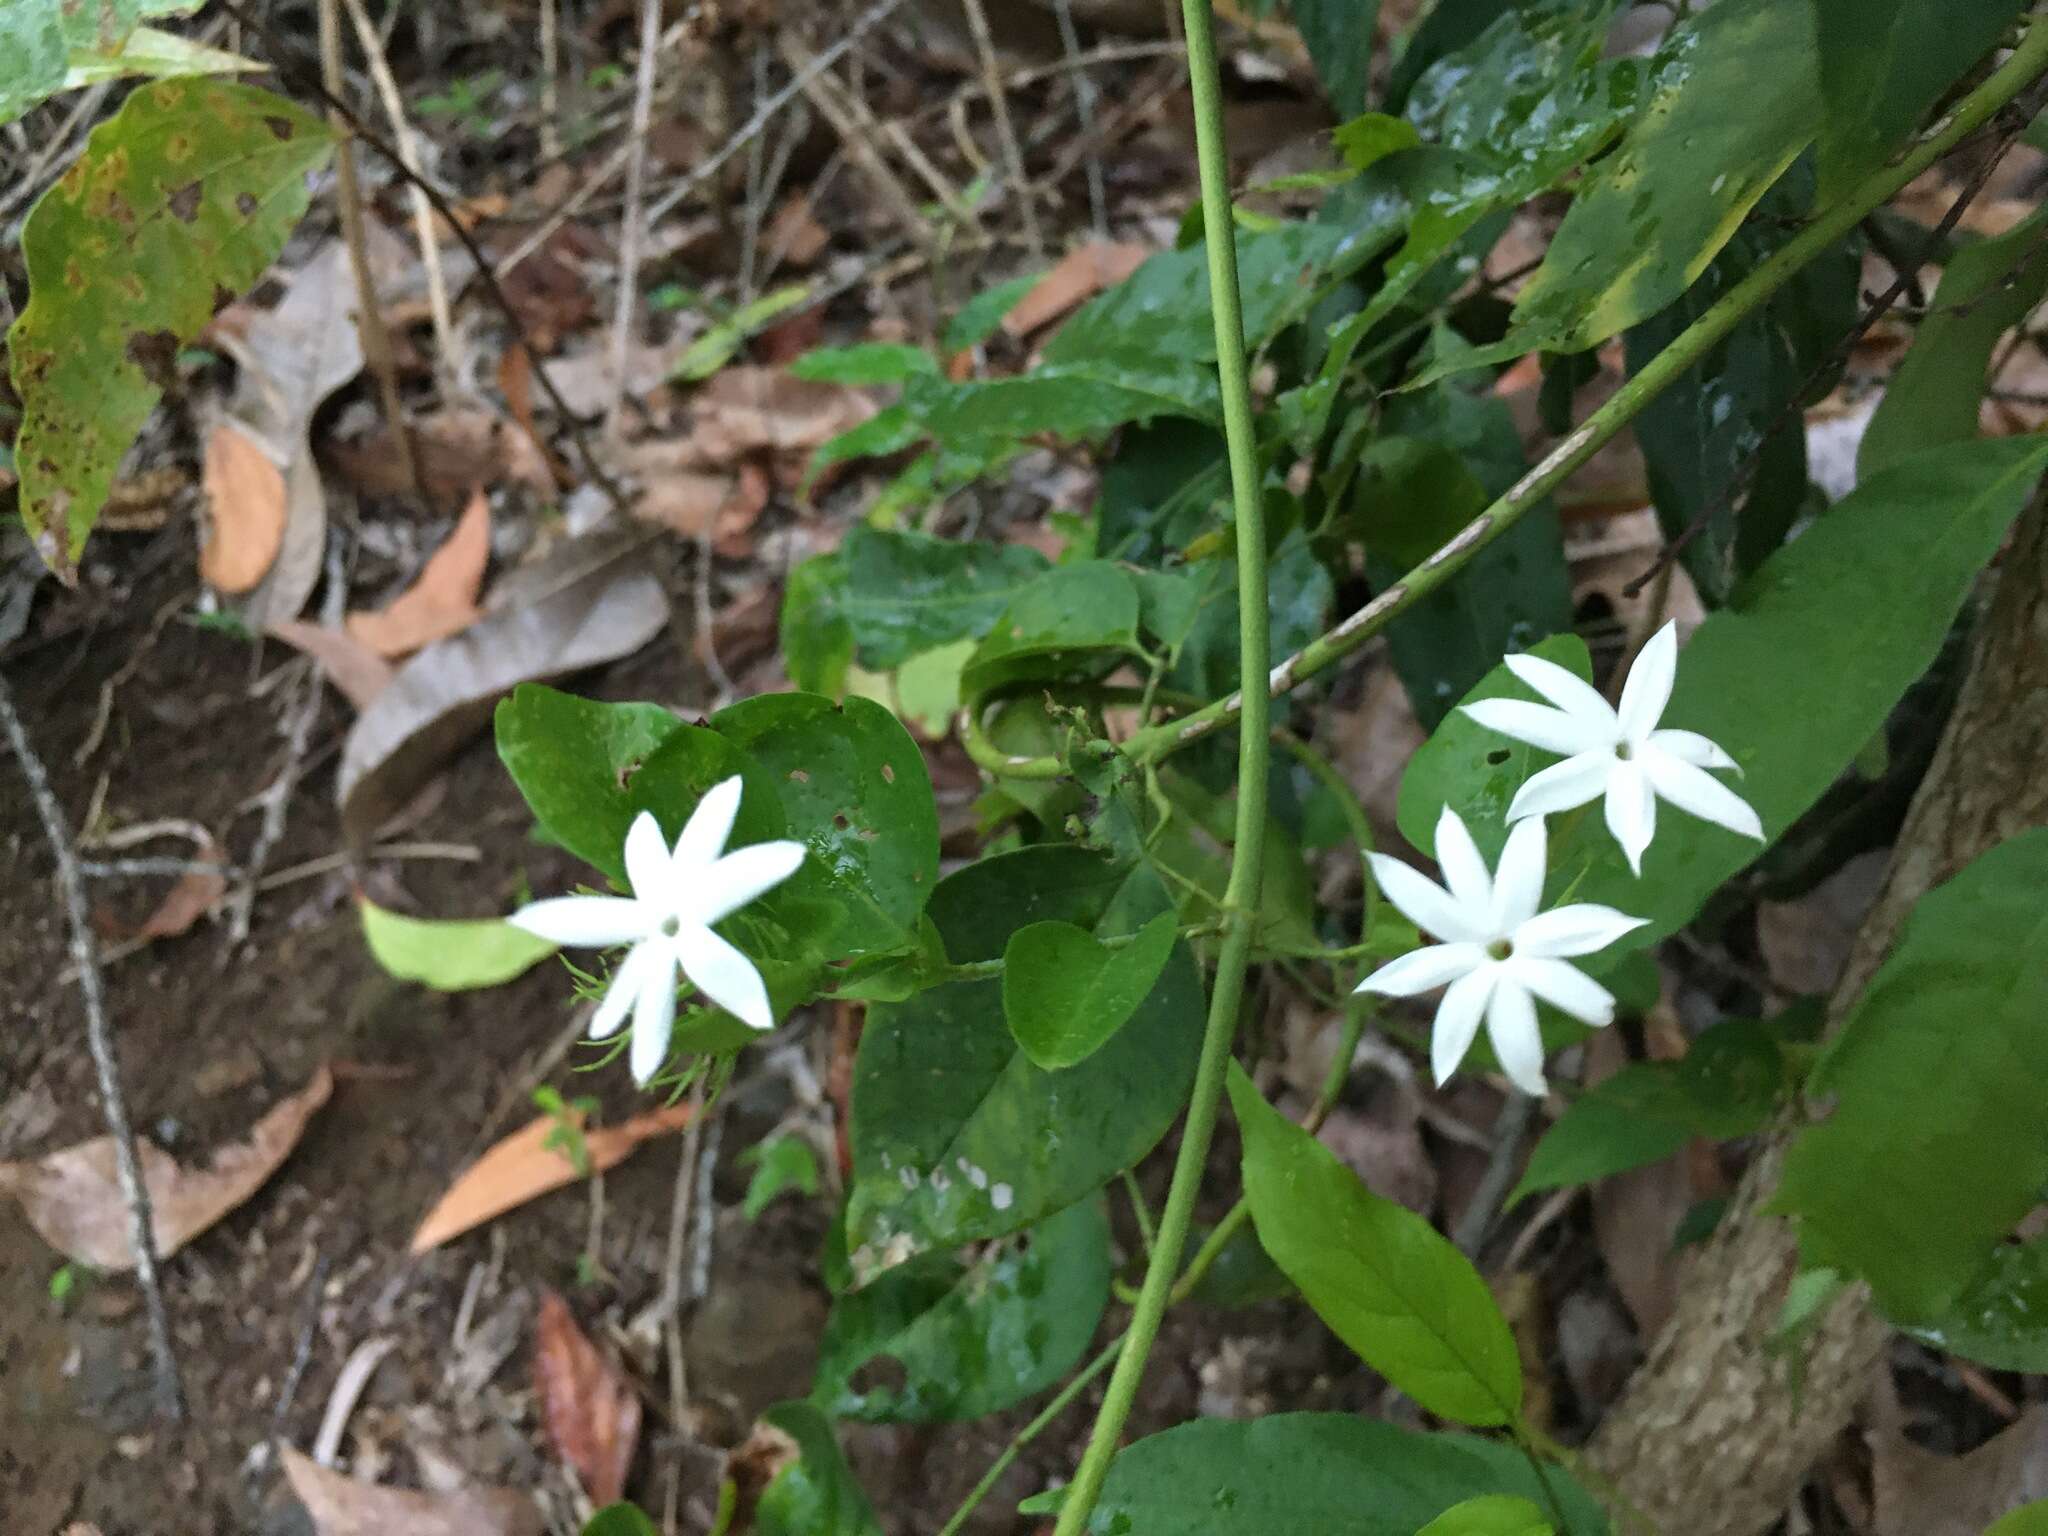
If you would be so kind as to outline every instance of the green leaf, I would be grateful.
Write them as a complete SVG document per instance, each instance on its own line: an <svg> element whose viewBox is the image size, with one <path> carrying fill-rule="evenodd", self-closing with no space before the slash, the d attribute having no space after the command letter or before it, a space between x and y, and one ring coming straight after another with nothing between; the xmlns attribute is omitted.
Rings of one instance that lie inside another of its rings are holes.
<svg viewBox="0 0 2048 1536"><path fill-rule="evenodd" d="M1100 659L1085 653L1104 651L1127 653L1136 648L1139 613L1138 590L1127 572L1107 561L1090 561L1050 569L1021 591L1000 616L962 672L962 689L971 695L1023 679L1066 670L1076 663L1098 664Z"/></svg>
<svg viewBox="0 0 2048 1536"><path fill-rule="evenodd" d="M908 532L879 532L856 524L839 551L844 583L832 600L836 614L848 626L859 662L875 670L894 670L915 654L965 638L979 639L988 632L1012 601L1050 567L1044 557L1027 546L956 542Z"/></svg>
<svg viewBox="0 0 2048 1536"><path fill-rule="evenodd" d="M843 347L818 349L800 356L790 364L788 372L801 379L864 386L900 383L916 375L938 375L938 364L924 348L899 344L865 343Z"/></svg>
<svg viewBox="0 0 2048 1536"><path fill-rule="evenodd" d="M739 1164L754 1168L743 1201L743 1213L748 1221L755 1221L777 1197L789 1191L815 1197L820 1187L820 1176L816 1158L808 1142L798 1135L776 1135L741 1153Z"/></svg>
<svg viewBox="0 0 2048 1536"><path fill-rule="evenodd" d="M896 1004L871 1007L856 1059L851 1134L854 1164L846 1225L857 1271L868 1275L922 1252L1016 1231L1087 1196L1154 1148L1185 1104L1197 1056L1202 989L1190 952L1180 944L1137 1014L1081 1069L1051 1074L1029 1062L1003 1022L999 981L952 982ZM1102 936L1133 932L1169 904L1154 878L1077 847L1050 844L986 858L941 881L927 910L956 964L997 959L1018 927L1047 919L1074 923Z"/></svg>
<svg viewBox="0 0 2048 1536"><path fill-rule="evenodd" d="M497 706L493 722L499 756L544 831L557 844L616 879L623 881L623 842L636 810L626 789L660 744L683 725L670 710L648 703L614 704L588 700L537 684L523 684Z"/></svg>
<svg viewBox="0 0 2048 1536"><path fill-rule="evenodd" d="M1382 158L1398 151L1418 147L1422 141L1416 126L1406 119L1375 112L1364 112L1331 131L1332 142L1352 171L1365 171ZM1372 0L1373 8L1377 9L1377 0Z"/></svg>
<svg viewBox="0 0 2048 1536"><path fill-rule="evenodd" d="M1812 137L1821 113L1812 85L1814 59L1813 14L1808 5L1777 0L1722 0L1674 31L1653 63L1653 89L1620 147L1591 171L1539 267L1516 302L1510 336L1469 361L1496 361L1535 350L1584 351L1665 307L1693 282Z"/></svg>
<svg viewBox="0 0 2048 1536"><path fill-rule="evenodd" d="M842 695L856 647L852 626L842 610L847 583L844 554L835 551L807 559L792 570L786 584L779 626L781 648L792 682L799 688L835 699Z"/></svg>
<svg viewBox="0 0 2048 1536"><path fill-rule="evenodd" d="M770 1408L761 1415L761 1421L795 1440L799 1457L776 1476L760 1498L751 1529L753 1536L883 1536L882 1529L839 1448L830 1421L811 1404L793 1401Z"/></svg>
<svg viewBox="0 0 2048 1536"><path fill-rule="evenodd" d="M1161 912L1137 932L1134 943L1108 947L1087 930L1062 921L1032 923L1012 933L1005 949L1002 988L1004 1014L1012 1034L1033 1063L1049 1071L1072 1067L1090 1057L1132 1017L1164 971L1178 933L1174 912Z"/></svg>
<svg viewBox="0 0 2048 1536"><path fill-rule="evenodd" d="M142 18L186 14L197 8L197 0L96 0L91 4L67 3L63 0L10 0L0 11L0 124L11 120L44 99L74 85L69 72L124 52Z"/></svg>
<svg viewBox="0 0 2048 1536"><path fill-rule="evenodd" d="M2000 844L1919 900L1891 957L1873 979L1815 1072L1810 1091L1836 1099L1830 1118L1803 1131L1790 1149L1775 1206L1799 1221L1803 1253L1814 1263L1849 1270L1866 1279L1885 1312L1903 1322L1924 1322L1947 1311L1991 1263L1996 1245L2039 1200L2048 1171L2048 978L2048 829L2034 829Z"/></svg>
<svg viewBox="0 0 2048 1536"><path fill-rule="evenodd" d="M1990 358L2001 336L2024 320L2048 292L2048 212L2040 212L2007 232L1961 248L1946 267L1931 309L1917 329L1910 348L1892 375L1868 426L1858 454L1858 475L1868 476L1922 449L1976 437Z"/></svg>
<svg viewBox="0 0 2048 1536"><path fill-rule="evenodd" d="M836 1418L903 1423L962 1421L1001 1411L1055 1384L1081 1358L1108 1302L1111 1264L1109 1225L1103 1200L1085 1199L966 1264L949 1254L929 1254L888 1272L865 1288L838 1297L820 1346L818 1376L811 1400ZM874 1363L887 1359L894 1367L877 1371Z"/></svg>
<svg viewBox="0 0 2048 1536"><path fill-rule="evenodd" d="M911 656L896 673L897 696L903 715L931 737L944 737L962 702L961 681L963 670L976 648L975 640L964 639Z"/></svg>
<svg viewBox="0 0 2048 1536"><path fill-rule="evenodd" d="M1982 1536L2048 1536L2048 1500L2039 1500L2014 1509L2002 1517L1984 1532Z"/></svg>
<svg viewBox="0 0 2048 1536"><path fill-rule="evenodd" d="M22 518L47 564L61 574L73 570L123 456L160 395L177 350L197 336L221 298L251 285L274 259L308 203L307 177L330 153L333 136L318 121L275 94L211 80L153 82L130 95L118 114L96 127L80 160L33 208L21 237L31 295L8 337L13 383L24 405L16 453Z"/></svg>
<svg viewBox="0 0 2048 1536"><path fill-rule="evenodd" d="M978 294L966 303L949 324L942 340L942 351L950 356L978 345L994 333L1010 310L1040 281L1042 274L1027 273Z"/></svg>
<svg viewBox="0 0 2048 1536"><path fill-rule="evenodd" d="M2048 1373L2048 1239L2038 1238L2023 1244L2006 1244L1996 1249L1988 1268L1947 1310L1908 1331L1929 1346L1997 1369L2034 1374Z"/></svg>
<svg viewBox="0 0 2048 1536"><path fill-rule="evenodd" d="M166 78L262 71L270 66L244 56L198 43L178 34L152 27L139 27L130 33L118 50L107 54L94 49L72 49L61 89L77 89L97 83L134 76Z"/></svg>
<svg viewBox="0 0 2048 1536"><path fill-rule="evenodd" d="M499 920L457 921L416 919L381 907L363 897L358 903L366 941L373 957L389 974L447 992L493 987L513 979L556 951L556 945Z"/></svg>
<svg viewBox="0 0 2048 1536"><path fill-rule="evenodd" d="M1461 1501L1490 1492L1541 1500L1546 1490L1521 1453L1507 1444L1454 1434L1425 1434L1351 1414L1288 1413L1247 1420L1200 1419L1145 1438L1120 1452L1111 1466L1090 1530L1096 1536L1410 1536ZM1560 1469L1550 1467L1545 1474L1558 1491L1573 1536L1605 1536L1610 1527L1599 1506Z"/></svg>
<svg viewBox="0 0 2048 1536"><path fill-rule="evenodd" d="M1327 1325L1362 1358L1432 1414L1483 1427L1511 1423L1520 1412L1523 1375L1514 1339L1484 1280L1465 1257L1420 1216L1373 1194L1321 1144L1268 1105L1246 1075L1233 1064L1228 1091L1244 1137L1243 1182L1261 1244ZM1301 1529L1283 1522L1272 1529Z"/></svg>
<svg viewBox="0 0 2048 1536"><path fill-rule="evenodd" d="M1816 802L1885 723L1901 695L1936 659L1968 592L2048 464L2048 437L1960 443L1918 454L1866 482L1768 560L1728 607L1708 618L1682 652L1664 726L1700 731L1729 751L1744 772L1733 784L1758 812L1768 838L1775 839ZM1649 921L1600 957L1605 965L1663 938L1691 919L1708 896L1759 854L1760 844L1660 805L1656 836L1637 880L1595 808L1555 839L1550 896L1613 905ZM1420 848L1432 848L1435 817L1446 801L1461 811L1480 847L1493 857L1505 839L1504 812L1523 780L1550 760L1455 713L1409 764L1396 810L1403 833ZM1588 675L1576 641L1560 637L1534 650ZM1502 666L1473 696L1529 696Z"/></svg>
<svg viewBox="0 0 2048 1536"><path fill-rule="evenodd" d="M1290 0L1289 8L1304 45L1331 104L1340 116L1349 118L1365 111L1368 99L1371 65L1380 0Z"/></svg>
<svg viewBox="0 0 2048 1536"><path fill-rule="evenodd" d="M1811 0L1817 33L1819 93L1822 108L1817 158L1824 197L1838 200L1859 178L1878 167L1959 76L1997 43L2007 26L2027 8L2026 0L1952 0L1933 6L1922 0Z"/></svg>
<svg viewBox="0 0 2048 1536"><path fill-rule="evenodd" d="M808 303L811 291L806 283L781 287L756 299L710 327L690 344L672 370L672 377L687 383L706 379L726 365L752 336L764 329L789 310Z"/></svg>
<svg viewBox="0 0 2048 1536"><path fill-rule="evenodd" d="M1446 1511L1418 1532L1416 1536L1554 1536L1554 1529L1542 1509L1529 1499L1513 1495L1485 1495L1461 1503Z"/></svg>
<svg viewBox="0 0 2048 1536"><path fill-rule="evenodd" d="M635 1505L628 1502L618 1502L597 1510L582 1528L581 1536L659 1536L659 1529L647 1515Z"/></svg>
<svg viewBox="0 0 2048 1536"><path fill-rule="evenodd" d="M938 880L939 838L936 806L922 752L892 712L868 699L852 698L841 706L812 694L782 693L746 699L712 716L710 728L737 746L778 788L787 835L805 843L815 856L805 867L816 867L846 915L837 940L843 954L892 948L914 941L917 919Z"/></svg>

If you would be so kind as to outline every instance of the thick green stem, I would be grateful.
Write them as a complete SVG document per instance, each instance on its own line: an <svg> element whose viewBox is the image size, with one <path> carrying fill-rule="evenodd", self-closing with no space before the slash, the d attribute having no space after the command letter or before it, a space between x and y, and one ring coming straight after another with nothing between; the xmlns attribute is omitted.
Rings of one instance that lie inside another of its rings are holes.
<svg viewBox="0 0 2048 1536"><path fill-rule="evenodd" d="M1269 699L1253 685L1241 716L1234 848L1222 912L1223 933L1193 1093L1164 1210L1138 1301L1089 1441L1055 1526L1055 1536L1078 1536L1087 1526L1118 1445L1173 1288L1218 1115L1237 1020L1259 900L1267 806ZM1235 517L1241 676L1256 686L1270 666L1266 537L1239 297L1219 73L1210 0L1183 0L1215 336Z"/></svg>

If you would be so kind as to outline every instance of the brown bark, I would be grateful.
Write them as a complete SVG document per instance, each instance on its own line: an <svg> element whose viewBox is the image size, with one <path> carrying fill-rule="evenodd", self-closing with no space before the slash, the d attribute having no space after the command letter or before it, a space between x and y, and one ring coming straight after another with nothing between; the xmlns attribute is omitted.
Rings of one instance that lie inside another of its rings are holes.
<svg viewBox="0 0 2048 1536"><path fill-rule="evenodd" d="M1676 1312L1588 1449L1589 1463L1666 1536L1753 1536L1786 1512L1806 1474L1851 1420L1885 1348L1889 1330L1860 1286L1838 1299L1806 1347L1800 1395L1794 1401L1783 1361L1765 1354L1798 1262L1790 1224L1761 1210L1778 1185L1791 1126L1775 1131L1748 1170L1712 1242L1688 1273ZM1837 1025L1880 963L1917 898L1994 845L2028 828L2048 825L2048 508L2039 498L2023 517L2001 571L1956 708L1900 834L1884 887L1860 931L1830 1008L1830 1025Z"/></svg>

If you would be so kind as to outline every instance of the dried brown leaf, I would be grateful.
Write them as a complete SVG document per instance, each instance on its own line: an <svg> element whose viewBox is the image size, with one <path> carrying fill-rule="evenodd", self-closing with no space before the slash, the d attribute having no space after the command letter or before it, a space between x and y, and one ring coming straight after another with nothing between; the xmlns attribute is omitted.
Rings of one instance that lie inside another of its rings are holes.
<svg viewBox="0 0 2048 1536"><path fill-rule="evenodd" d="M713 465L731 464L754 452L805 453L872 417L878 408L867 395L849 386L801 379L776 369L756 366L738 366L726 368L705 383L692 398L694 417L693 445L702 463Z"/></svg>
<svg viewBox="0 0 2048 1536"><path fill-rule="evenodd" d="M434 412L409 425L408 438L426 497L436 508L451 509L464 505L477 486L525 485L544 498L552 498L556 488L551 464L524 429L495 412L481 407L457 406ZM396 437L387 424L381 424L358 441L328 445L324 454L332 469L366 496L403 498L414 495L396 447Z"/></svg>
<svg viewBox="0 0 2048 1536"><path fill-rule="evenodd" d="M271 624L267 632L314 659L330 682L361 712L390 684L397 673L390 663L345 631L297 620Z"/></svg>
<svg viewBox="0 0 2048 1536"><path fill-rule="evenodd" d="M215 906L226 893L228 880L220 870L194 870L181 875L156 908L128 937L145 941L182 935ZM223 865L226 855L217 843L208 837L196 847L193 858L196 862Z"/></svg>
<svg viewBox="0 0 2048 1536"><path fill-rule="evenodd" d="M137 1148L153 1210L155 1240L161 1256L169 1256L247 1200L266 1182L296 1146L312 1116L326 1103L332 1092L332 1073L323 1065L302 1091L279 1102L254 1126L246 1140L221 1149L202 1167L186 1167L147 1140ZM99 1137L36 1160L0 1163L0 1192L15 1196L35 1231L67 1257L103 1270L122 1271L134 1267L127 1212L118 1177L113 1138Z"/></svg>
<svg viewBox="0 0 2048 1536"><path fill-rule="evenodd" d="M545 1527L536 1505L525 1494L503 1488L472 1486L438 1494L386 1487L360 1481L317 1464L310 1458L287 1445L280 1456L293 1492L305 1507L317 1536L512 1536L542 1536Z"/></svg>
<svg viewBox="0 0 2048 1536"><path fill-rule="evenodd" d="M2048 1404L2036 1404L1982 1446L1962 1457L1946 1456L1922 1449L1907 1439L1897 1423L1883 1424L1870 1432L1872 1460L1873 1536L1976 1536L2012 1509L2048 1496Z"/></svg>
<svg viewBox="0 0 2048 1536"><path fill-rule="evenodd" d="M352 613L346 618L348 634L381 657L397 659L464 629L479 616L478 600L490 551L490 516L488 500L480 487L474 491L452 534L426 563L414 584L381 611Z"/></svg>
<svg viewBox="0 0 2048 1536"><path fill-rule="evenodd" d="M811 266L823 252L829 241L829 233L813 214L808 192L799 191L792 194L783 202L769 222L764 234L764 242L771 268L780 262L802 269Z"/></svg>
<svg viewBox="0 0 2048 1536"><path fill-rule="evenodd" d="M269 570L283 545L286 518L286 488L284 476L262 447L243 430L226 422L216 425L209 436L204 455L203 482L209 512L208 533L200 551L200 576L220 591L238 595L252 590Z"/></svg>
<svg viewBox="0 0 2048 1536"><path fill-rule="evenodd" d="M410 1252L421 1254L546 1193L583 1178L564 1147L548 1144L559 1128L556 1119L545 1115L497 1142L459 1177L424 1219L411 1240ZM644 1141L681 1130L690 1120L689 1105L674 1105L645 1112L617 1125L583 1132L589 1172L605 1172L632 1154Z"/></svg>
<svg viewBox="0 0 2048 1536"><path fill-rule="evenodd" d="M574 1468L592 1501L602 1507L620 1499L637 1446L642 1414L640 1399L614 1363L579 1328L562 1297L551 1289L543 1292L535 1329L534 1375L542 1425L558 1456Z"/></svg>
<svg viewBox="0 0 2048 1536"><path fill-rule="evenodd" d="M1149 247L1131 243L1090 242L1074 249L1053 266L1005 315L1001 326L1008 336L1018 340L1063 316L1094 295L1127 279L1153 252Z"/></svg>

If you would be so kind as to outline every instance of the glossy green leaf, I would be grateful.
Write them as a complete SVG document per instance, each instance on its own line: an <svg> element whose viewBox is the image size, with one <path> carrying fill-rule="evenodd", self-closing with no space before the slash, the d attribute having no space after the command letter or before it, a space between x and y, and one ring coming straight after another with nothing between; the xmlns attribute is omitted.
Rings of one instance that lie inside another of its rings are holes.
<svg viewBox="0 0 2048 1536"><path fill-rule="evenodd" d="M1664 726L1701 731L1731 754L1744 770L1733 782L1774 839L1815 803L1882 727L1905 690L1934 662L1969 591L2048 464L2048 437L1961 443L1916 455L1866 482L1765 563L1727 608L1709 617L1682 651ZM1596 810L1555 835L1549 895L1613 905L1649 921L1600 957L1607 965L1666 936L1694 916L1708 896L1761 852L1759 844L1660 804L1655 840L1636 879ZM1523 779L1552 760L1454 713L1408 766L1397 809L1402 832L1420 848L1432 847L1436 814L1447 801L1463 813L1479 846L1493 856L1505 838L1504 812ZM1536 651L1587 674L1573 640L1562 636ZM1502 667L1474 695L1531 697Z"/></svg>
<svg viewBox="0 0 2048 1536"><path fill-rule="evenodd" d="M1055 921L1028 924L1011 935L1005 950L1002 982L1004 1015L1014 1038L1034 1064L1049 1071L1072 1067L1087 1059L1123 1026L1148 996L1171 955L1178 931L1174 912L1161 913L1139 930L1133 942L1111 948L1075 924Z"/></svg>
<svg viewBox="0 0 2048 1536"><path fill-rule="evenodd" d="M1228 1090L1244 1138L1243 1183L1261 1244L1327 1325L1354 1351L1432 1414L1488 1427L1512 1422L1521 1411L1522 1366L1511 1331L1482 1278L1467 1259L1423 1218L1371 1192L1318 1141L1269 1106L1241 1070L1233 1065Z"/></svg>
<svg viewBox="0 0 2048 1536"><path fill-rule="evenodd" d="M1348 167L1354 171L1366 170L1390 153L1418 147L1422 141L1419 131L1410 120L1381 113L1365 112L1347 121L1332 131L1331 140Z"/></svg>
<svg viewBox="0 0 2048 1536"><path fill-rule="evenodd" d="M1859 178L1880 166L1966 69L1997 44L2004 30L2028 7L2025 0L1852 0L1811 0L1817 32L1818 78L1822 108L1817 155L1823 195L1832 200L1846 193Z"/></svg>
<svg viewBox="0 0 2048 1536"><path fill-rule="evenodd" d="M97 83L137 76L159 79L265 71L269 66L244 56L202 44L181 35L153 27L139 27L130 33L117 51L72 50L62 86L68 91Z"/></svg>
<svg viewBox="0 0 2048 1536"><path fill-rule="evenodd" d="M1289 0L1290 12L1330 103L1340 116L1349 118L1365 111L1368 99L1371 66L1380 0Z"/></svg>
<svg viewBox="0 0 2048 1536"><path fill-rule="evenodd" d="M1802 1132L1789 1152L1775 1206L1796 1218L1808 1261L1864 1277L1887 1314L1910 1323L1944 1314L1991 1265L1996 1246L2039 1199L2048 1172L2048 949L2048 829L2035 829L2003 842L1919 900L1891 956L1858 1001L1809 1085L1812 1093L1835 1100L1832 1115Z"/></svg>
<svg viewBox="0 0 2048 1536"><path fill-rule="evenodd" d="M2039 1500L2009 1511L1984 1532L1982 1536L2048 1536L2048 1500Z"/></svg>
<svg viewBox="0 0 2048 1536"><path fill-rule="evenodd" d="M740 1154L739 1166L753 1168L742 1204L743 1213L748 1221L754 1221L782 1194L791 1192L814 1197L820 1190L820 1175L815 1153L801 1135L785 1134L771 1137Z"/></svg>
<svg viewBox="0 0 2048 1536"><path fill-rule="evenodd" d="M334 141L326 127L281 97L254 88L205 79L145 84L93 132L83 155L32 210L21 237L31 295L7 338L13 382L23 406L16 451L22 519L48 565L63 574L74 567L123 457L169 378L177 350L196 336L223 296L252 285L273 260L308 203L308 174L325 161Z"/></svg>
<svg viewBox="0 0 2048 1536"><path fill-rule="evenodd" d="M962 671L962 689L973 694L1019 680L1063 671L1075 662L1099 664L1093 652L1127 653L1136 648L1139 613L1138 590L1127 572L1107 561L1092 561L1050 569L1021 591L1003 612Z"/></svg>
<svg viewBox="0 0 2048 1536"><path fill-rule="evenodd" d="M1962 247L1946 267L1928 313L1916 329L1912 344L1892 375L1862 440L1858 456L1858 474L1868 476L1922 449L1976 437L1990 357L2003 334L2022 322L2048 293L2048 212L2041 212L2005 233Z"/></svg>
<svg viewBox="0 0 2048 1536"><path fill-rule="evenodd" d="M1522 1454L1507 1443L1454 1434L1424 1434L1353 1414L1285 1413L1247 1420L1199 1419L1137 1441L1115 1457L1089 1530L1093 1536L1408 1536L1457 1504L1488 1492L1544 1500L1546 1489ZM1606 1536L1610 1526L1598 1505L1559 1468L1545 1467L1545 1478L1556 1488L1573 1536Z"/></svg>
<svg viewBox="0 0 2048 1536"><path fill-rule="evenodd" d="M2048 1239L2037 1238L2024 1244L2006 1244L1997 1248L1985 1272L1945 1311L1908 1330L1928 1346L1997 1369L2033 1374L2048 1374Z"/></svg>
<svg viewBox="0 0 2048 1536"><path fill-rule="evenodd" d="M1022 1054L1003 1019L1000 981L950 982L898 1004L872 1006L856 1057L851 1134L853 1165L847 1226L856 1271L866 1276L925 1251L1014 1232L1087 1196L1154 1147L1184 1107L1198 1049L1202 988L1191 956L1182 944L1135 1015L1080 1071L1047 1073ZM1047 919L1078 924L1101 936L1133 932L1168 905L1154 878L1072 845L1047 845L985 858L940 882L928 910L956 964L998 959L1017 928Z"/></svg>
<svg viewBox="0 0 2048 1536"><path fill-rule="evenodd" d="M879 532L856 523L835 556L840 574L836 588L820 591L817 598L845 628L860 664L876 670L893 670L918 653L965 638L982 638L1015 598L1050 568L1043 555L1025 546L951 541L908 532Z"/></svg>
<svg viewBox="0 0 2048 1536"><path fill-rule="evenodd" d="M1110 1234L1104 1201L1087 1198L965 1264L950 1254L928 1254L888 1272L864 1288L838 1297L822 1340L813 1402L835 1418L907 1423L961 1421L999 1412L1056 1384L1084 1353L1108 1301L1111 1267Z"/></svg>
<svg viewBox="0 0 2048 1536"><path fill-rule="evenodd" d="M648 1515L635 1505L627 1502L618 1502L597 1510L582 1528L581 1536L659 1536L659 1529Z"/></svg>
<svg viewBox="0 0 2048 1536"><path fill-rule="evenodd" d="M447 992L493 987L513 979L556 951L557 945L498 920L462 921L418 919L383 908L361 897L358 904L366 942L374 959L391 975Z"/></svg>
<svg viewBox="0 0 2048 1536"><path fill-rule="evenodd" d="M706 379L729 363L750 338L789 311L808 303L810 296L809 284L796 284L783 287L756 298L724 318L715 321L689 344L671 373L675 379L690 382Z"/></svg>
<svg viewBox="0 0 2048 1536"><path fill-rule="evenodd" d="M626 788L662 742L683 725L679 717L661 706L642 703L617 704L588 700L537 684L523 684L496 707L494 727L499 757L549 838L617 880L623 880L623 841L635 811Z"/></svg>
<svg viewBox="0 0 2048 1536"><path fill-rule="evenodd" d="M797 1445L798 1458L778 1473L760 1498L751 1528L752 1536L883 1536L882 1529L838 1446L831 1422L810 1403L789 1402L770 1408L761 1415L762 1422L791 1437Z"/></svg>
<svg viewBox="0 0 2048 1536"><path fill-rule="evenodd" d="M1042 273L1026 273L975 295L959 311L948 325L942 341L942 350L950 356L978 345L994 333L1010 310L1041 280Z"/></svg>
<svg viewBox="0 0 2048 1536"><path fill-rule="evenodd" d="M842 696L856 647L852 624L841 609L847 586L845 561L841 552L835 551L809 558L793 568L786 583L778 630L784 662L795 687L835 699Z"/></svg>
<svg viewBox="0 0 2048 1536"><path fill-rule="evenodd" d="M1529 1499L1514 1495L1486 1495L1459 1503L1418 1531L1417 1536L1554 1536L1554 1530L1542 1508Z"/></svg>
<svg viewBox="0 0 2048 1536"><path fill-rule="evenodd" d="M803 379L861 386L900 383L916 375L937 375L938 363L924 348L901 344L864 343L847 346L814 350L796 359L789 367L789 373Z"/></svg>

